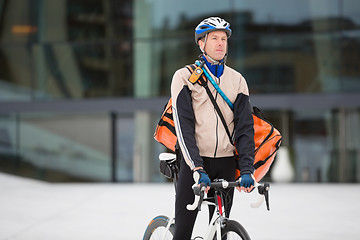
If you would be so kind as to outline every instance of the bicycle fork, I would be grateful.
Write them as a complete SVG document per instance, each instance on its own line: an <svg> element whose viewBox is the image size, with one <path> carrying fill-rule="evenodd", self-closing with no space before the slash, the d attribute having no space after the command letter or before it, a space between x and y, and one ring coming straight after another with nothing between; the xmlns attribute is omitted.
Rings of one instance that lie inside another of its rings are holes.
<svg viewBox="0 0 360 240"><path fill-rule="evenodd" d="M170 218L167 224L165 229L167 230L163 232L161 238L160 236L160 240L168 239L166 238L167 236L167 234L171 226L171 225L175 223L175 217L173 214L172 218Z"/></svg>

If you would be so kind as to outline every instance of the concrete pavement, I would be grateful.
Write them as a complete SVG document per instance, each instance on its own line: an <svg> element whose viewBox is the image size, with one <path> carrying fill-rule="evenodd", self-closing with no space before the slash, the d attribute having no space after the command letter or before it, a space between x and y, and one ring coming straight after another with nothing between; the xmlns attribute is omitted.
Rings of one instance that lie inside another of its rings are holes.
<svg viewBox="0 0 360 240"><path fill-rule="evenodd" d="M22 178L0 173L0 240L26 240L101 239L111 239L136 240L141 239L148 222L156 215L160 214L171 215L173 211L173 186L169 184L131 184L87 183L76 184L72 183L48 183ZM249 204L257 198L256 194L236 193L232 214L231 218L238 220L246 228L253 239L258 240L273 239L282 240L355 239L360 239L360 210L359 206L360 190L360 184L275 184L271 184L270 202L271 211L266 211L264 205L257 209L250 208ZM203 230L207 215L207 210L203 210L200 214L194 232L195 236Z"/></svg>

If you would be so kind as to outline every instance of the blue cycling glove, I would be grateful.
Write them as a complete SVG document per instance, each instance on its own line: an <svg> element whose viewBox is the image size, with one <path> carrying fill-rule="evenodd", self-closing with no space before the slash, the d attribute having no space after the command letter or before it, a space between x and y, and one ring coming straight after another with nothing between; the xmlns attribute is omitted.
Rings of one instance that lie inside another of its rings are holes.
<svg viewBox="0 0 360 240"><path fill-rule="evenodd" d="M210 179L204 169L198 169L193 172L193 176L195 183L199 184L204 183L206 187L207 186L210 186L210 181L211 183Z"/></svg>
<svg viewBox="0 0 360 240"><path fill-rule="evenodd" d="M254 180L251 176L251 174L245 174L241 176L241 178L240 187L249 188L252 186L254 186Z"/></svg>

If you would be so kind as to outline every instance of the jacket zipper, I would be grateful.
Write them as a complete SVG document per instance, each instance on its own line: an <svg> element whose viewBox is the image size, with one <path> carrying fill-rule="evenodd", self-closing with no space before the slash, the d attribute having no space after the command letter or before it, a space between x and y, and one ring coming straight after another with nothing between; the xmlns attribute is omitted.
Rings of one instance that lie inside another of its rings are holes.
<svg viewBox="0 0 360 240"><path fill-rule="evenodd" d="M214 155L214 159L216 156L219 143L219 133L218 135L219 129L219 116L217 114L215 109L214 108L216 119L216 141ZM215 100L216 101L219 94L218 91L216 91ZM215 81L216 79L216 78L218 79L218 83L217 83L220 87L220 78L219 78L215 77ZM217 68L216 66L216 70L217 72Z"/></svg>
<svg viewBox="0 0 360 240"><path fill-rule="evenodd" d="M218 147L218 133L219 129L218 122L219 119L217 118L219 118L217 114L215 109L214 108L214 113L216 117L216 133L215 131L216 136L216 140L214 153L214 157L215 159ZM215 101L217 100L218 93L216 90Z"/></svg>

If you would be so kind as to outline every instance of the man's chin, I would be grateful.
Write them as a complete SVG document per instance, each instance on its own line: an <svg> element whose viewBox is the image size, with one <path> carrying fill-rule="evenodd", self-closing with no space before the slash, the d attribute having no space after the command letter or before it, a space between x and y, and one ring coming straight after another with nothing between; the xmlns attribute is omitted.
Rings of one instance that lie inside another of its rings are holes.
<svg viewBox="0 0 360 240"><path fill-rule="evenodd" d="M211 58L217 61L219 61L224 60L222 59L226 56L222 56L218 57L220 56L214 57L210 56Z"/></svg>

